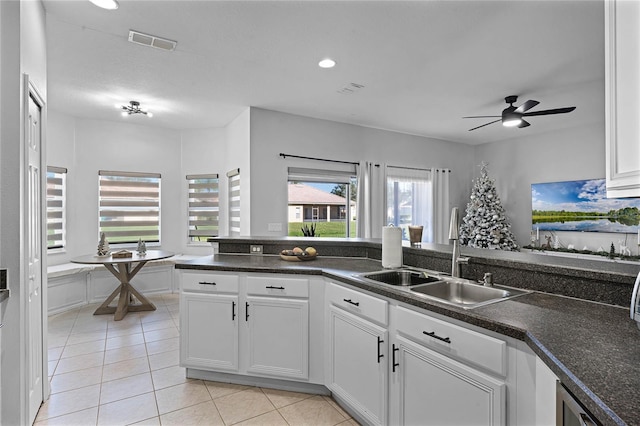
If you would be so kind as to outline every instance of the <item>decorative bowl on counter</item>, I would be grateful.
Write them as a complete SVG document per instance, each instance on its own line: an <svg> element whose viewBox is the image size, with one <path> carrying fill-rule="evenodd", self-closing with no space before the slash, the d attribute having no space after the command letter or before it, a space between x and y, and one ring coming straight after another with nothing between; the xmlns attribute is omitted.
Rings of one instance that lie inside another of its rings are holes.
<svg viewBox="0 0 640 426"><path fill-rule="evenodd" d="M280 256L283 260L288 261L305 261L314 260L317 256L317 251L312 247L308 247L303 250L296 246L293 250L281 250Z"/></svg>

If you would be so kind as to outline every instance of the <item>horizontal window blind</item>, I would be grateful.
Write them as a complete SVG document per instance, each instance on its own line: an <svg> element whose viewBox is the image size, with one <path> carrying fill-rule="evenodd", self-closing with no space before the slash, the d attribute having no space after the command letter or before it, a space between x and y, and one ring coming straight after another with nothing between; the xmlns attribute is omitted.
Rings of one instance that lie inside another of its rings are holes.
<svg viewBox="0 0 640 426"><path fill-rule="evenodd" d="M240 236L240 169L235 169L227 173L229 189L228 191L229 228L229 236Z"/></svg>
<svg viewBox="0 0 640 426"><path fill-rule="evenodd" d="M160 191L161 175L153 173L99 171L99 232L104 232L107 240L110 244L129 243L135 243L141 240L147 242L160 242Z"/></svg>
<svg viewBox="0 0 640 426"><path fill-rule="evenodd" d="M48 165L47 170L47 249L57 249L64 248L66 236L66 183L67 169Z"/></svg>
<svg viewBox="0 0 640 426"><path fill-rule="evenodd" d="M188 237L190 242L206 242L208 237L214 237L219 235L219 179L217 174L204 174L202 175L187 175L188 187Z"/></svg>
<svg viewBox="0 0 640 426"><path fill-rule="evenodd" d="M323 182L342 183L346 184L351 182L352 177L356 176L357 174L354 166L350 166L350 170L332 170L314 169L294 167L288 167L288 180L291 182Z"/></svg>

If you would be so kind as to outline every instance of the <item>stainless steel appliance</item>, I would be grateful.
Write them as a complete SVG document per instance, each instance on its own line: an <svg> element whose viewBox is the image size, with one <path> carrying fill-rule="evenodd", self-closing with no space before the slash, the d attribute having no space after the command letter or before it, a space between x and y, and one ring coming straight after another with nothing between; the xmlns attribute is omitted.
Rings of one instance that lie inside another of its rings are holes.
<svg viewBox="0 0 640 426"><path fill-rule="evenodd" d="M556 426L594 426L599 425L588 412L568 391L558 380L556 388Z"/></svg>
<svg viewBox="0 0 640 426"><path fill-rule="evenodd" d="M631 319L635 320L637 324L638 328L640 328L640 271L637 278L632 292L632 296L630 310L630 315Z"/></svg>

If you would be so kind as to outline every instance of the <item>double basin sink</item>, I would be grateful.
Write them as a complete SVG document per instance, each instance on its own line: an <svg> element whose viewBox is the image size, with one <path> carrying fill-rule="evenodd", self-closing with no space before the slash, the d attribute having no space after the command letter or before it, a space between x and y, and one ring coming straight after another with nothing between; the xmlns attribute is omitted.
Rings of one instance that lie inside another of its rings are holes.
<svg viewBox="0 0 640 426"><path fill-rule="evenodd" d="M452 277L429 271L411 268L401 268L358 274L356 276L366 281L371 281L395 287L406 289L413 294L431 299L443 303L469 309L513 298L530 292L530 291L495 285L487 286L467 280Z"/></svg>

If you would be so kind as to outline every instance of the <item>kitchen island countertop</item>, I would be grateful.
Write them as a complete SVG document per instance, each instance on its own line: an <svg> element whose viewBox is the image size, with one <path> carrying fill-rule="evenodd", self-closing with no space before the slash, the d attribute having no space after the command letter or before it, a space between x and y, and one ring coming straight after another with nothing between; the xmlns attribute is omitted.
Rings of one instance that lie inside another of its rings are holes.
<svg viewBox="0 0 640 426"><path fill-rule="evenodd" d="M405 303L493 331L526 342L560 379L571 392L604 424L617 424L640 425L640 411L637 406L640 399L640 331L629 317L628 309L544 293L535 292L512 299L468 310L439 303L391 286L373 283L357 278L354 274L382 269L380 261L365 258L319 257L315 261L301 262L288 262L275 255L217 254L175 264L177 269L320 275Z"/></svg>

